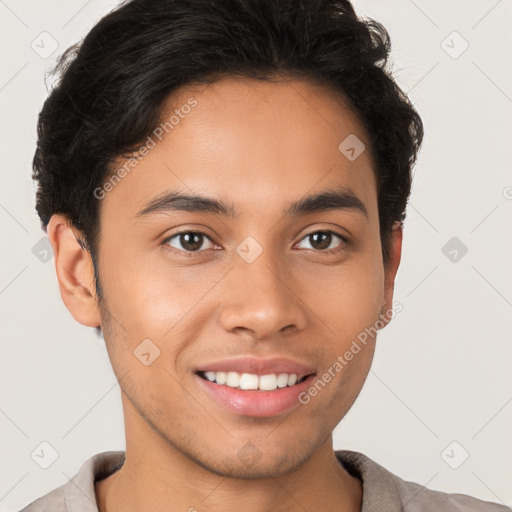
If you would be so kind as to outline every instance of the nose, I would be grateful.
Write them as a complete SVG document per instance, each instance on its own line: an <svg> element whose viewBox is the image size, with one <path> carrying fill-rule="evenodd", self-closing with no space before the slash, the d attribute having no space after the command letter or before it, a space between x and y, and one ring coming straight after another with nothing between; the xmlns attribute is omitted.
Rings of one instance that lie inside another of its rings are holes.
<svg viewBox="0 0 512 512"><path fill-rule="evenodd" d="M247 331L256 339L266 339L285 332L304 329L307 322L306 307L304 299L294 287L293 275L290 269L282 262L278 263L271 251L263 251L259 257L250 264L241 258L235 257L234 267L229 273L223 285L221 298L220 321L223 328L228 332Z"/></svg>

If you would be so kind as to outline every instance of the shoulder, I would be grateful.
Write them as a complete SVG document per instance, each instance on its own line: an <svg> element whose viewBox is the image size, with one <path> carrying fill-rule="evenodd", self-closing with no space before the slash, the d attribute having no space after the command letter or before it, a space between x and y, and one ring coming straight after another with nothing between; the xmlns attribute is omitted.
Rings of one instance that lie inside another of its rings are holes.
<svg viewBox="0 0 512 512"><path fill-rule="evenodd" d="M125 459L125 451L109 451L95 454L84 462L74 477L64 484L56 488L27 505L18 512L67 512L82 511L97 512L94 482L109 475L120 468L123 464Z"/></svg>
<svg viewBox="0 0 512 512"><path fill-rule="evenodd" d="M20 512L68 512L65 504L64 485L56 488L50 492L25 506Z"/></svg>
<svg viewBox="0 0 512 512"><path fill-rule="evenodd" d="M394 475L396 488L400 496L403 506L404 512L423 512L439 510L467 512L511 512L510 508L500 504L481 500L465 494L455 493L447 493L429 489L417 483L406 481Z"/></svg>
<svg viewBox="0 0 512 512"><path fill-rule="evenodd" d="M362 512L397 512L437 512L442 511L459 512L512 512L509 507L495 503L484 501L468 495L447 493L429 489L424 486L414 482L407 481L394 474L362 453L345 450L337 450L335 455L349 473L361 479L363 483L363 497Z"/></svg>

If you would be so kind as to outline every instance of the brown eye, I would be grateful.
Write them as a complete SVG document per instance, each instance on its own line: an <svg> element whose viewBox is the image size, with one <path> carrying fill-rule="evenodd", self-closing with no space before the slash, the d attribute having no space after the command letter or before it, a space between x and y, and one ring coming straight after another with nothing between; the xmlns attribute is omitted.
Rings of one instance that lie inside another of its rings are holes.
<svg viewBox="0 0 512 512"><path fill-rule="evenodd" d="M201 232L193 231L182 231L184 232L177 233L165 239L163 243L169 245L175 249L187 252L199 252L205 240L211 241L209 237L205 234Z"/></svg>
<svg viewBox="0 0 512 512"><path fill-rule="evenodd" d="M332 230L318 230L320 231L313 232L305 236L302 240L308 240L310 244L309 248L315 250L313 251L330 253L342 250L348 242L346 238ZM336 238L342 241L336 245Z"/></svg>

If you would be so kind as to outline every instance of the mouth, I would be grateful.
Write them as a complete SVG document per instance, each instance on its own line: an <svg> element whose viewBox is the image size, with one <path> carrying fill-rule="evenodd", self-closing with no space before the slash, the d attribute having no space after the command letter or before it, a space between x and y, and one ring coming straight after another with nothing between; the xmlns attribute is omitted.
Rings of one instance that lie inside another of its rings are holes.
<svg viewBox="0 0 512 512"><path fill-rule="evenodd" d="M224 411L240 416L251 417L275 417L288 412L302 405L300 398L313 383L316 373L310 373L306 375L290 374L266 374L262 375L232 372L200 371L195 372L198 383L207 397Z"/></svg>
<svg viewBox="0 0 512 512"><path fill-rule="evenodd" d="M196 374L204 380L223 386L235 389L248 391L248 390L264 392L274 391L279 389L296 386L302 383L309 377L315 375L314 373L305 374L285 373L273 373L261 375L248 373L240 373L232 371L225 372L221 371L197 371Z"/></svg>

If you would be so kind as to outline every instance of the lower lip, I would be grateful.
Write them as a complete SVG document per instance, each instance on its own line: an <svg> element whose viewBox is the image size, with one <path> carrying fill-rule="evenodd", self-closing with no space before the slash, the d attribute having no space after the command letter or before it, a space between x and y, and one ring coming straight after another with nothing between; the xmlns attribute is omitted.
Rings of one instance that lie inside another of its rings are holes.
<svg viewBox="0 0 512 512"><path fill-rule="evenodd" d="M299 395L307 389L316 375L309 375L305 380L298 384L270 391L254 390L243 390L215 383L205 379L196 374L196 376L207 393L211 397L231 412L239 415L259 417L264 417L275 416L286 412L300 404Z"/></svg>

